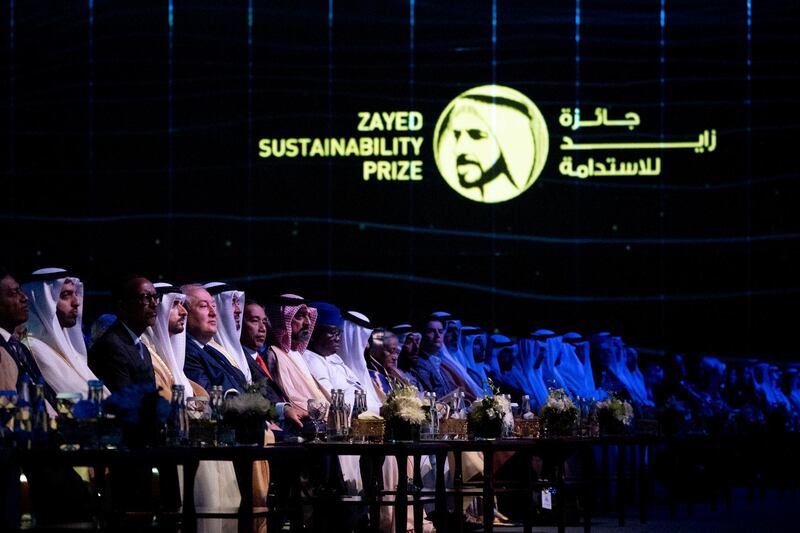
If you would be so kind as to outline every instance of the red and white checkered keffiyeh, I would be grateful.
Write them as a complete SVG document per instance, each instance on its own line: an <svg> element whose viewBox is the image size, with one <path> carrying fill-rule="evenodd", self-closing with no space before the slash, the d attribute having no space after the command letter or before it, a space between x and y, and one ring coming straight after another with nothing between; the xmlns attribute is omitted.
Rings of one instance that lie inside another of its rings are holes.
<svg viewBox="0 0 800 533"><path fill-rule="evenodd" d="M292 350L291 343L292 320L299 311L304 308L308 309L310 324L310 328L313 333L317 318L317 310L302 303L296 305L288 304L271 304L266 306L266 311L272 327L269 333L269 344L276 346L287 353ZM298 302L302 301L302 297L292 294L283 294L280 298L291 299L297 299ZM305 341L296 347L296 351L303 353L306 349L308 341Z"/></svg>
<svg viewBox="0 0 800 533"><path fill-rule="evenodd" d="M270 336L270 345L276 354L277 372L277 380L292 405L305 409L309 400L314 399L322 401L329 401L329 395L314 378L307 364L302 355L306 348L308 341L303 341L293 349L291 338L292 320L299 311L307 309L312 332L317 318L317 310L306 305L301 297L289 294L281 295L282 303L267 306L267 313L273 326ZM291 301L296 300L297 304Z"/></svg>

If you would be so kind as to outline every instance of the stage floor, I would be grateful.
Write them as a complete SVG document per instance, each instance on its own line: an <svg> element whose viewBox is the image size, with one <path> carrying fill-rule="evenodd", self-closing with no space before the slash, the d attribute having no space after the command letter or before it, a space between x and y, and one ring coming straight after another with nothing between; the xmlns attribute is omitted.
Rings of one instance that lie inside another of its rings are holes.
<svg viewBox="0 0 800 533"><path fill-rule="evenodd" d="M728 533L773 532L796 531L800 520L800 491L785 491L782 496L777 490L766 490L762 501L760 492L756 490L754 502L750 503L746 489L734 489L732 504L730 508L722 501L715 512L708 503L695 505L693 516L688 516L686 504L679 505L677 518L670 518L668 506L663 501L651 506L647 524L640 524L634 508L629 508L627 521L624 527L618 527L616 513L596 513L592 523L592 532L605 533L629 533L652 532L677 533L710 531ZM558 528L554 527L533 526L533 533L555 533ZM523 531L520 527L495 527L495 532L506 533L515 533ZM584 528L576 523L567 529L568 533L582 533Z"/></svg>

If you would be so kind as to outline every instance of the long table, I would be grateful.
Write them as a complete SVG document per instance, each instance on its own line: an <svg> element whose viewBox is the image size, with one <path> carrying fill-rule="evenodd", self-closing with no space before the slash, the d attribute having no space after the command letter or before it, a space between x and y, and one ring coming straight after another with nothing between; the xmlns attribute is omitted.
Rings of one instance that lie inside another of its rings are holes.
<svg viewBox="0 0 800 533"><path fill-rule="evenodd" d="M752 440L745 438L713 439L709 437L681 437L621 436L597 438L572 437L536 439L458 440L368 443L329 442L257 446L150 448L130 450L87 449L68 451L51 449L37 450L0 449L0 464L5 468L24 468L31 465L91 466L100 477L107 467L139 465L183 465L184 491L182 514L183 530L190 531L196 528L197 518L225 516L220 513L199 513L195 506L193 488L199 461L229 461L234 464L241 494L241 504L237 514L240 532L251 531L254 517L252 490L252 462L262 460L284 464L306 462L322 456L356 455L373 463L373 471L378 471L385 457L394 456L401 470L396 490L386 491L375 479L365 480L364 495L351 501L368 507L375 517L381 505L394 506L396 531L405 532L408 505L413 506L415 530L422 530L422 504L433 501L445 511L448 494L456 499L456 511L460 510L463 498L473 495L481 495L485 502L483 515L484 531L492 531L494 518L491 502L496 494L509 490L517 490L526 494L523 522L525 532L531 530L534 493L548 486L557 488L556 498L562 498L566 480L564 464L576 452L598 447L605 458L610 447L615 447L618 459L616 477L604 470L588 482L592 484L616 479L619 526L625 524L626 488L634 483L634 473L640 486L637 491L641 522L646 521L648 465L645 459L654 446L688 446L696 450L701 445L712 452L720 446L726 449L735 449ZM501 452L513 452L522 456L520 461L527 466L514 487L498 486L494 475L495 457ZM461 454L467 452L483 453L484 467L482 479L477 486L468 484L462 477ZM436 463L436 484L434 490L423 491L419 468L421 456L433 456ZM546 481L536 479L531 475L530 458L538 456L551 465L556 476ZM444 479L444 467L448 453L453 453L454 487L446 489ZM410 457L414 459L413 489L409 487L404 467ZM563 500L557 503L558 530L565 530ZM584 529L588 531L591 524L591 511L587 504L584 508ZM440 520L438 531L447 530L447 520ZM797 436L787 440L787 449L798 442ZM607 459L602 459L601 469L607 469ZM633 452L638 448L638 462ZM771 449L775 449L776 443L770 442Z"/></svg>
<svg viewBox="0 0 800 533"><path fill-rule="evenodd" d="M376 516L381 504L395 507L397 532L406 532L407 508L409 504L414 506L416 527L421 530L422 522L422 492L416 490L409 494L408 480L404 470L409 456L415 459L415 486L421 486L419 467L421 455L431 455L437 458L435 501L443 502L445 498L444 469L448 447L443 442L421 442L372 444L366 443L330 442L295 444L276 444L259 447L254 446L145 448L132 450L86 449L69 451L50 449L34 450L0 449L0 464L7 468L49 465L56 466L90 466L101 478L106 467L142 465L182 465L184 483L182 513L184 531L194 531L198 517L219 518L231 515L227 513L197 513L194 500L195 478L200 461L231 461L235 467L242 502L236 514L241 532L251 532L254 517L253 504L252 465L254 461L262 461L303 464L313 456L355 455L369 458L378 466L386 456L395 456L401 470L396 491L385 491L373 484L366 486L363 503L370 506ZM391 500L384 498L388 493L395 497Z"/></svg>

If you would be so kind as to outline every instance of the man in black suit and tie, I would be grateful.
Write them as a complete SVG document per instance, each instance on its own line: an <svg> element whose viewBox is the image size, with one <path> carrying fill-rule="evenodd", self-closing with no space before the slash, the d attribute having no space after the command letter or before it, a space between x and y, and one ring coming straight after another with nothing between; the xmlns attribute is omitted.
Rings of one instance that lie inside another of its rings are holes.
<svg viewBox="0 0 800 533"><path fill-rule="evenodd" d="M112 393L133 385L156 385L151 354L140 338L147 328L155 324L160 297L153 285L148 279L140 276L129 276L112 288L112 297L116 305L118 318L88 351L88 363L90 368ZM152 493L152 479L151 466L116 466L111 472L112 493L118 495L115 505L129 510L144 511L153 511L155 503ZM175 510L179 504L179 488L176 466L158 465L162 506L167 510ZM134 527L144 527L137 522ZM145 520L144 515L138 519Z"/></svg>
<svg viewBox="0 0 800 533"><path fill-rule="evenodd" d="M132 384L151 384L155 387L155 379L150 352L141 341L141 336L147 328L155 324L159 300L159 296L151 282L144 277L134 276L126 278L111 291L118 310L118 318L100 338L93 344L88 353L88 362L91 369L104 383L110 391L114 392Z"/></svg>
<svg viewBox="0 0 800 533"><path fill-rule="evenodd" d="M27 346L20 342L14 334L16 328L26 322L29 316L28 299L15 279L7 272L0 270L0 358L8 357L16 363L17 371L16 389L20 393L23 379L26 374L32 388L36 383L43 383L46 400L50 407L55 408L56 404L56 393L45 380L33 356Z"/></svg>
<svg viewBox="0 0 800 533"><path fill-rule="evenodd" d="M251 299L245 302L240 340L251 372L253 383L259 385L262 394L277 407L279 419L285 420L282 424L284 431L276 431L276 439L286 438L283 435L296 435L303 426L303 418L307 418L307 411L299 406L289 404L282 388L274 379L259 351L264 347L270 325L264 309L259 303ZM297 474L301 471L296 466L273 462L270 466L276 489L277 509L286 508L279 502L291 500ZM280 529L285 517L283 512L275 513L272 529Z"/></svg>
<svg viewBox="0 0 800 533"><path fill-rule="evenodd" d="M265 397L279 407L279 417L290 420L300 428L303 424L301 418L307 412L300 406L292 406L288 404L282 388L273 378L264 360L259 352L265 344L269 325L264 308L257 302L249 299L245 304L241 340L254 383L259 385Z"/></svg>
<svg viewBox="0 0 800 533"><path fill-rule="evenodd" d="M29 480L30 492L37 524L54 524L73 521L88 521L91 516L91 499L88 489L74 470L68 467L49 467L30 465L25 468L25 474ZM28 347L15 336L15 329L29 319L28 299L13 276L0 267L0 358L8 364L7 358L13 361L17 371L16 388L20 392L23 379L29 379L32 384L43 383L46 402L55 407L55 392L44 379L38 366ZM0 500L4 508L0 516L0 530L13 530L19 526L19 469L0 466ZM52 496L58 494L57 499Z"/></svg>

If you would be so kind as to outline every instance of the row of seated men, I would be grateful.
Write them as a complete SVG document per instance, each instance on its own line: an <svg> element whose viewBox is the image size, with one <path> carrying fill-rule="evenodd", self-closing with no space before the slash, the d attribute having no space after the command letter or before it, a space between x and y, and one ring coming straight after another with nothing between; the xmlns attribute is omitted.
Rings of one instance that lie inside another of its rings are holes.
<svg viewBox="0 0 800 533"><path fill-rule="evenodd" d="M533 408L545 402L548 388L562 388L574 398L602 399L608 391L630 398L641 411L654 407L676 383L671 370L666 380L657 363L649 364L644 374L638 367L638 354L618 337L603 333L587 339L576 333L558 335L546 329L515 339L463 325L449 313L435 312L415 327L405 323L389 328L374 328L365 315L354 311L344 313L327 302L307 302L297 295L285 295L263 305L224 283L190 284L179 288L138 277L125 278L112 290L116 313L97 321L86 339L83 330L83 283L62 269L50 268L33 272L20 286L10 273L0 272L0 389L20 387L23 374L45 384L45 393L51 408L58 392L86 391L87 380L100 378L111 393L140 382L154 384L168 399L172 384L182 384L189 395L205 396L212 386L219 385L226 391L243 392L249 383L257 383L265 396L277 405L280 421L273 426L272 434L296 433L307 420L307 400L328 400L332 389L343 389L350 405L357 388L366 392L369 409L377 413L387 393L399 383L411 383L421 391L434 391L441 398L461 389L470 400L490 392L490 380L516 400L523 394L529 394ZM197 499L200 505L237 505L238 494L230 464L205 464L199 474ZM771 384L775 371L757 380L761 366L753 365L741 376L742 387L729 386L728 391L742 390L774 403L785 400L788 407L800 394L796 389L781 396ZM342 458L340 468L348 491L358 492L362 484L357 458ZM697 396L722 394L718 379L704 389L678 377L677 382ZM711 359L703 366L719 370L719 362ZM389 484L397 472L384 472Z"/></svg>
<svg viewBox="0 0 800 533"><path fill-rule="evenodd" d="M83 283L63 269L49 268L36 271L20 285L10 273L0 273L0 362L3 370L1 387L21 390L24 379L43 384L47 406L53 415L57 393L86 391L86 381L100 378L110 394L141 383L157 386L167 398L172 385L179 384L194 395L206 395L213 385L242 394L253 382L276 405L279 417L267 437L298 431L306 421L308 400L329 401L331 389L343 389L351 406L356 388L366 392L368 408L377 413L387 392L394 384L387 369L394 367L399 352L396 335L383 329L373 333L365 316L353 312L346 322L337 307L323 303L309 304L300 296L284 295L265 306L244 298L244 294L222 283L190 284L178 288L137 276L124 279L111 291L117 309L112 322L99 322L88 344L82 333ZM198 472L195 499L199 506L235 508L240 498L231 466L224 463L203 464ZM340 476L346 491L356 493L363 487L358 457L339 457ZM256 465L255 477L258 503L265 504L268 476L267 465ZM41 511L50 508L46 493L54 487L48 480L31 479L31 491L40 494ZM387 459L382 474L385 487L394 488L398 474L398 466ZM79 501L52 511L55 519L71 515L66 509L82 509ZM379 517L382 529L391 527L392 513L386 508ZM466 461L465 476L479 472L480 463ZM420 372L420 379L441 379L441 369L429 367L434 377ZM136 477L136 472L126 471L126 477ZM133 485L148 486L143 479Z"/></svg>
<svg viewBox="0 0 800 533"><path fill-rule="evenodd" d="M708 430L707 420L714 417L719 424L738 425L737 432L749 428L800 431L800 362L786 361L778 363L755 359L678 354L654 354L641 361L636 349L625 344L621 338L607 333L599 333L587 338L575 333L560 335L548 330L538 330L529 335L512 340L501 335L490 335L486 349L486 336L473 328L461 328L458 320L445 321L444 349L468 366L474 359L478 366L467 367L470 374L480 381L486 374L505 392L530 395L532 407L541 406L550 388L561 388L574 400L586 404L613 394L631 402L639 418L659 418L672 409L683 410L687 420L699 430Z"/></svg>
<svg viewBox="0 0 800 533"><path fill-rule="evenodd" d="M644 386L647 396L654 402L654 407L640 410L645 416L653 412L662 416L667 412L678 412L684 415L687 430L741 433L771 430L783 432L800 430L800 376L798 363L789 361L773 362L756 359L727 358L699 355L674 354L654 356L643 362Z"/></svg>
<svg viewBox="0 0 800 533"><path fill-rule="evenodd" d="M114 288L112 296L118 307L112 321L100 320L87 344L81 332L83 287L79 279L60 269L45 269L35 272L21 289L10 275L3 276L7 296L18 308L14 318L5 322L9 360L17 363L17 382L24 373L43 383L49 400L58 392L84 390L87 379L101 378L111 393L137 383L156 384L167 397L172 384L181 384L195 395L204 395L211 386L242 392L251 381L259 384L266 397L276 403L282 423L275 433L290 432L302 426L307 414L305 408L309 399L327 400L332 389L342 389L351 405L356 388L366 392L369 410L377 412L386 394L398 383L409 383L443 397L456 390L464 390L470 400L490 391L489 375L513 393L531 392L510 379L516 359L510 339L495 335L488 338L476 328L463 327L447 313L434 313L415 329L406 324L387 329L373 328L365 316L354 311L342 315L336 306L320 302L309 305L299 296L286 295L264 307L255 301L245 301L244 294L222 283L173 287L167 284L153 284L141 277L128 278ZM195 499L215 503L224 502L235 492L230 473L218 464L208 477L230 481L226 484L212 482ZM361 482L357 458L341 458L342 475L350 491L359 491ZM481 470L480 457L464 463L473 475ZM391 484L392 472L383 474Z"/></svg>

